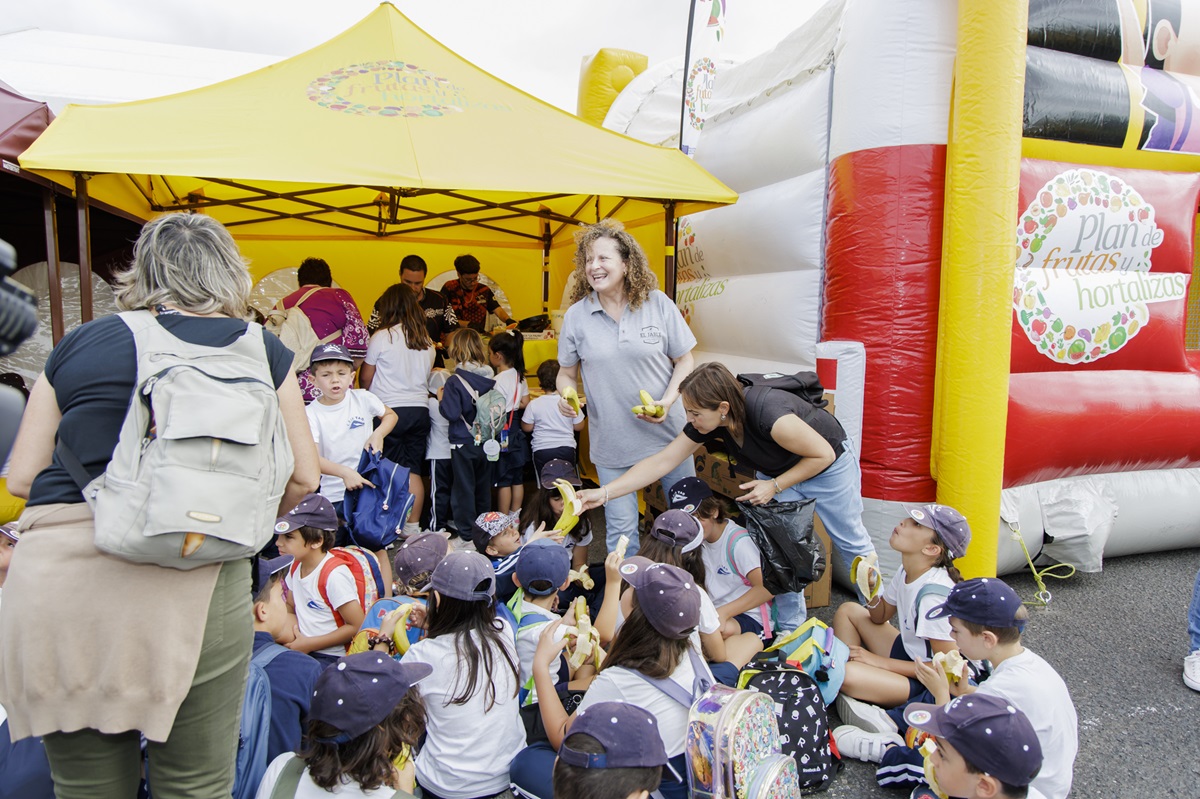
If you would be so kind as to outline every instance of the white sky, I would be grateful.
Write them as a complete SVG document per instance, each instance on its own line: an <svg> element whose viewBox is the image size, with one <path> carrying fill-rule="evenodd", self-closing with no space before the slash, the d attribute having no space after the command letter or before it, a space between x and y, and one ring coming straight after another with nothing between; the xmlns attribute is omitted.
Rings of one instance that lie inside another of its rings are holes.
<svg viewBox="0 0 1200 799"><path fill-rule="evenodd" d="M683 54L689 3L685 0L396 0L392 3L417 24L464 57L505 80L545 100L574 113L580 61L602 47L618 47L647 54L651 65ZM354 24L378 5L378 0L0 0L0 33L31 28L286 56L311 48ZM806 20L825 0L728 0L726 33L719 56L741 60L768 49Z"/></svg>

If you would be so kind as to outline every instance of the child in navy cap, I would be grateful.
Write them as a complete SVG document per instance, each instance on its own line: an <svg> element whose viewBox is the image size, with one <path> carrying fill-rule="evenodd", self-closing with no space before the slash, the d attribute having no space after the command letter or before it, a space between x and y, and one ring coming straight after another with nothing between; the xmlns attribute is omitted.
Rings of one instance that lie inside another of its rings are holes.
<svg viewBox="0 0 1200 799"><path fill-rule="evenodd" d="M650 792L657 789L662 780L662 769L668 762L655 717L642 708L623 702L600 702L577 714L570 732L559 749L553 773L554 798L559 799L647 799Z"/></svg>
<svg viewBox="0 0 1200 799"><path fill-rule="evenodd" d="M1002 698L985 695L958 697L944 706L914 703L907 708L904 715L909 725L935 736L934 750L927 761L926 773L933 794L944 799L951 796L967 799L991 799L998 796L1007 799L1042 799L1043 795L1030 786L1042 765L1043 753L1032 725L1024 713Z"/></svg>
<svg viewBox="0 0 1200 799"><path fill-rule="evenodd" d="M259 789L259 796L309 796L321 792L363 796L385 785L398 792L397 796L411 796L415 786L412 752L425 729L424 706L416 684L430 675L432 668L422 663L400 663L380 653L365 652L342 657L320 675L313 690L306 746L300 756L287 751L270 763Z"/></svg>
<svg viewBox="0 0 1200 799"><path fill-rule="evenodd" d="M971 535L968 523L960 512L946 505L905 506L906 514L889 537L889 546L901 555L901 566L881 594L865 606L853 601L841 604L835 614L833 628L836 636L850 646L851 657L837 702L838 715L844 723L869 732L895 736L898 730L899 709L925 692L925 686L917 678L917 662L931 661L935 653L952 651L955 647L949 624L945 619L930 619L925 616L962 578L952 561L965 555ZM878 763L881 752L876 746L852 756ZM854 751L857 734L843 728L854 740L846 739L847 750ZM835 728L834 736L840 750L843 742ZM890 715L882 708L898 708Z"/></svg>

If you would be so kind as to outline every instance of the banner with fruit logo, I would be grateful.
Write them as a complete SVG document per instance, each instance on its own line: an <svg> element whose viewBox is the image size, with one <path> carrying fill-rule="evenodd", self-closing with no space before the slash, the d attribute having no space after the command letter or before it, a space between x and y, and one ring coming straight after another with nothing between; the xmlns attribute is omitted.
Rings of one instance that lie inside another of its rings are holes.
<svg viewBox="0 0 1200 799"><path fill-rule="evenodd" d="M1076 166L1051 162L1027 161L1023 164L1015 251L1013 372L1023 372L1094 366L1100 368L1183 369L1183 323L1192 264L1193 229L1199 180L1196 175Z"/></svg>
<svg viewBox="0 0 1200 799"><path fill-rule="evenodd" d="M717 72L716 58L719 43L723 37L726 11L726 0L692 0L685 56L686 72L684 76L680 137L680 149L694 159L703 125L708 114Z"/></svg>

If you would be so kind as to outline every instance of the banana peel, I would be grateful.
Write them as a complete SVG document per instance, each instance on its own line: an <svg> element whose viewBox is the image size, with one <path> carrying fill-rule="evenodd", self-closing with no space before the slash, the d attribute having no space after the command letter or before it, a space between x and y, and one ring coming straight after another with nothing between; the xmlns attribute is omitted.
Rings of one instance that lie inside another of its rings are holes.
<svg viewBox="0 0 1200 799"><path fill-rule="evenodd" d="M186 533L184 541L181 547L181 558L187 558L194 554L200 547L206 538L205 534L193 532Z"/></svg>
<svg viewBox="0 0 1200 799"><path fill-rule="evenodd" d="M850 571L851 580L855 583L867 602L873 601L883 590L881 573L877 565L878 555L873 552L867 557L858 556L853 559Z"/></svg>
<svg viewBox="0 0 1200 799"><path fill-rule="evenodd" d="M365 652L369 650L368 637L378 631L366 630L360 630L353 638L347 651L347 654L355 654Z"/></svg>
<svg viewBox="0 0 1200 799"><path fill-rule="evenodd" d="M398 656L403 656L407 652L411 645L407 634L408 621L413 609L413 604L409 603L403 605L399 608L400 614L396 621L395 630L393 634L394 644L395 650Z"/></svg>
<svg viewBox="0 0 1200 799"><path fill-rule="evenodd" d="M569 570L568 582L578 582L585 590L589 590L593 589L595 585L594 581L588 573L588 568L585 564L580 570Z"/></svg>
<svg viewBox="0 0 1200 799"><path fill-rule="evenodd" d="M581 405L578 394L575 388L567 387L560 392L562 397L575 412L576 416L581 413Z"/></svg>
<svg viewBox="0 0 1200 799"><path fill-rule="evenodd" d="M629 537L626 535L621 535L618 539L615 551L619 560L624 560L626 551L630 541Z"/></svg>
<svg viewBox="0 0 1200 799"><path fill-rule="evenodd" d="M403 769L411 757L411 747L406 742L401 745L400 751L392 761L394 766L398 770Z"/></svg>
<svg viewBox="0 0 1200 799"><path fill-rule="evenodd" d="M572 604L568 618L573 614L576 622L573 629L575 636L575 645L568 657L568 664L573 673L590 659L596 658L594 650L599 646L598 632L592 626L588 611L586 601L583 597L578 597Z"/></svg>
<svg viewBox="0 0 1200 799"><path fill-rule="evenodd" d="M643 389L638 393L642 404L634 406L631 410L635 414L658 418L665 415L666 409L662 406L658 404L649 392Z"/></svg>
<svg viewBox="0 0 1200 799"><path fill-rule="evenodd" d="M578 522L583 506L582 502L576 495L574 487L567 481L563 479L557 479L554 484L563 500L564 504L563 511L558 521L553 528L554 532L568 533Z"/></svg>
<svg viewBox="0 0 1200 799"><path fill-rule="evenodd" d="M954 683L958 683L962 678L964 666L966 666L967 662L958 650L952 650L948 652L936 652L933 657L933 662L941 667L945 673L949 682Z"/></svg>

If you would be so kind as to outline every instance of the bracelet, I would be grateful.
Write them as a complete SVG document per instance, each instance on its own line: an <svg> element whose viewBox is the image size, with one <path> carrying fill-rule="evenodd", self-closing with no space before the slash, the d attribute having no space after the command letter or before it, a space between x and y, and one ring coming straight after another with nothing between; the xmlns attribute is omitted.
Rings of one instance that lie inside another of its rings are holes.
<svg viewBox="0 0 1200 799"><path fill-rule="evenodd" d="M369 635L367 641L369 649L373 649L380 644L387 644L389 654L395 654L395 643L392 637Z"/></svg>
<svg viewBox="0 0 1200 799"><path fill-rule="evenodd" d="M776 478L771 478L773 484L775 488L775 493L777 494L781 493L783 489L781 489L778 483Z"/></svg>
<svg viewBox="0 0 1200 799"><path fill-rule="evenodd" d="M604 499L602 503L602 507L606 506L609 500L609 494L607 486L600 486L604 492Z"/></svg>

